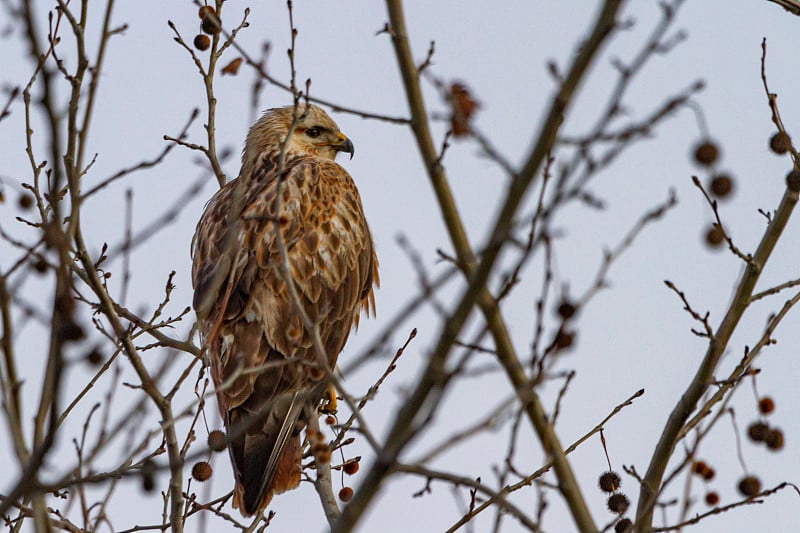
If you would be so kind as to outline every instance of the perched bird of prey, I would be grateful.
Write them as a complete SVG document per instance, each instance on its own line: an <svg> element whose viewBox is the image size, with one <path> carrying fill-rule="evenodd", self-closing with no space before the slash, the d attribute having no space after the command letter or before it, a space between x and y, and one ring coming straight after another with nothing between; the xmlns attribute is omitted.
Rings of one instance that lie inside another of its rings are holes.
<svg viewBox="0 0 800 533"><path fill-rule="evenodd" d="M301 431L307 413L315 413L336 360L361 312L374 313L373 286L378 284L377 259L357 188L349 174L334 161L338 152L354 153L353 145L326 112L314 105L300 105L268 110L250 129L244 148L240 175L220 189L210 200L198 224L192 244L194 301L201 337L210 365L220 411L226 427L235 480L233 504L246 517L264 509L274 495L294 488L300 483ZM325 354L316 351L313 331L317 333ZM309 329L303 321L303 314L316 327Z"/></svg>

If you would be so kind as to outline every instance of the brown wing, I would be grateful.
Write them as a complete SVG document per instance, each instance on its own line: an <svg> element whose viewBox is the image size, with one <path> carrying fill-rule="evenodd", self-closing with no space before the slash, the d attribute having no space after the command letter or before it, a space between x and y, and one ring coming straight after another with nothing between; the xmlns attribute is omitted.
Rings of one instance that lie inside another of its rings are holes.
<svg viewBox="0 0 800 533"><path fill-rule="evenodd" d="M298 416L307 402L315 405L319 395L319 379L323 376L310 334L304 329L279 270L280 256L274 221L278 220L287 250L291 276L306 314L316 322L332 368L362 307L368 311L373 305L372 286L377 280L377 261L358 193L351 178L341 167L329 160L300 157L287 161L281 192L280 213L275 213L276 180L273 159L267 156L246 187L237 187L238 179L228 184L210 201L198 225L194 242L193 283L201 333L207 348L221 413L231 440L230 450L236 481L233 505L249 516L267 505L273 493L291 489L299 483L300 450ZM231 230L229 218L239 196L242 215Z"/></svg>

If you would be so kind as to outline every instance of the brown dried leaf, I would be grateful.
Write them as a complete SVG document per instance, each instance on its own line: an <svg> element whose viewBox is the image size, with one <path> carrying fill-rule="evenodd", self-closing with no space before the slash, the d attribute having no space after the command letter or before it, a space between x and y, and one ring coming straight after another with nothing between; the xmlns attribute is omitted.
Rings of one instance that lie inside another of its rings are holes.
<svg viewBox="0 0 800 533"><path fill-rule="evenodd" d="M454 136L466 136L469 132L469 121L479 106L478 102L474 100L467 88L462 83L452 83L450 87L450 103L452 108L451 123L452 132Z"/></svg>
<svg viewBox="0 0 800 533"><path fill-rule="evenodd" d="M242 57L233 60L224 67L221 71L223 75L228 74L232 75L236 75L240 67L242 62Z"/></svg>

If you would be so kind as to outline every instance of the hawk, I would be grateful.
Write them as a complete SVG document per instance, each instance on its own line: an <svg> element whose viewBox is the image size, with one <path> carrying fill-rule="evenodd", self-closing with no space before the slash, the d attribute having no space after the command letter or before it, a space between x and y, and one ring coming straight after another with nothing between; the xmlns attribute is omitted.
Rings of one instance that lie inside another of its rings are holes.
<svg viewBox="0 0 800 533"><path fill-rule="evenodd" d="M273 495L295 488L300 483L301 432L307 413L314 413L330 383L326 380L361 312L374 314L373 286L378 284L378 264L372 239L354 180L334 159L339 152L355 153L353 145L324 110L312 104L269 109L251 128L246 139L239 176L221 188L208 203L198 223L192 244L194 300L201 339L209 361L220 412L226 428L235 482L232 506L248 517L267 507ZM315 350L315 330L325 353ZM305 327L303 314L315 327Z"/></svg>

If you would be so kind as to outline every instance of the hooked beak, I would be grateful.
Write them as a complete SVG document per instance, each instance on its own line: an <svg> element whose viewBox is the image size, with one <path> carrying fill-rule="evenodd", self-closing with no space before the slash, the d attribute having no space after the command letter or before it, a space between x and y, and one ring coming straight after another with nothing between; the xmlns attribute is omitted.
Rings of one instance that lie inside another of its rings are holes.
<svg viewBox="0 0 800 533"><path fill-rule="evenodd" d="M337 135L339 143L335 147L337 151L345 152L350 154L350 159L352 159L354 154L354 146L350 139L340 132L338 132Z"/></svg>

